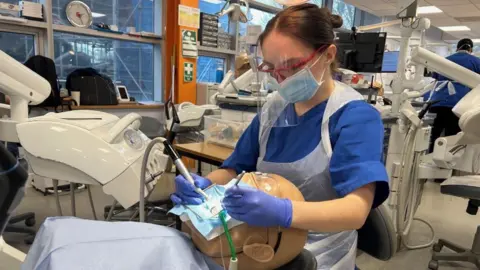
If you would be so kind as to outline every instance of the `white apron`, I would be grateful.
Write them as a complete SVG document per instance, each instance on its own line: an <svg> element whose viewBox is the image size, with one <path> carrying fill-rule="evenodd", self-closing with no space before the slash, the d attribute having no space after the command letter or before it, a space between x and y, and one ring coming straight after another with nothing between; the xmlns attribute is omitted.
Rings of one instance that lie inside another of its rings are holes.
<svg viewBox="0 0 480 270"><path fill-rule="evenodd" d="M336 192L332 187L329 170L329 164L332 154L332 147L329 139L324 138L330 138L329 129L329 118L337 111L352 100L365 100L357 91L342 83L336 82L335 89L327 103L322 122L321 133L321 143L308 155L301 159L291 163L278 163L268 162L264 160L268 140L272 127L271 123L276 121L272 119L261 119L259 136L260 154L257 163L257 170L262 172L276 174L280 175L294 183L300 190L307 201L321 201L332 200L337 198ZM351 270L355 269L355 264L357 241L357 233L355 230L336 233L322 233L310 232L308 238L305 248L311 251L316 257L318 264L317 269L328 269ZM262 109L264 115L280 115L279 110L284 110L286 104L278 104L278 99L273 102L267 102ZM267 109L269 113L265 113Z"/></svg>

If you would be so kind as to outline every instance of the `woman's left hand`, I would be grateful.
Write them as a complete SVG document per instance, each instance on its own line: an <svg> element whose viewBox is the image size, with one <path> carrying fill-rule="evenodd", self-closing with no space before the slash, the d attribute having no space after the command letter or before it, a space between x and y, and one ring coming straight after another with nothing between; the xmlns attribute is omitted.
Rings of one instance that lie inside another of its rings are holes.
<svg viewBox="0 0 480 270"><path fill-rule="evenodd" d="M223 200L223 204L229 215L233 218L253 226L270 227L275 226L279 226L287 228L291 227L292 217L292 204L290 200L277 198L266 193L260 190L248 187L244 187L234 186L226 191L225 196Z"/></svg>

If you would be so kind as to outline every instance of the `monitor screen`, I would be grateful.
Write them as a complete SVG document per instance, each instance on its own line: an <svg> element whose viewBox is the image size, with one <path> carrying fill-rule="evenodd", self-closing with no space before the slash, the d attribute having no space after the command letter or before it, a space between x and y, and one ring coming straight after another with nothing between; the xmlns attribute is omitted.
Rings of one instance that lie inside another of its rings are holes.
<svg viewBox="0 0 480 270"><path fill-rule="evenodd" d="M355 72L376 73L381 72L382 68L383 56L385 48L387 33L383 32L376 33L358 33L354 34L350 33L337 33L336 38L336 44L338 49L337 54L337 59L339 60L341 67Z"/></svg>
<svg viewBox="0 0 480 270"><path fill-rule="evenodd" d="M399 56L399 51L389 51L391 52L386 52L384 53L382 69L382 73L395 73L397 72L397 68Z"/></svg>
<svg viewBox="0 0 480 270"><path fill-rule="evenodd" d="M128 99L127 89L125 87L121 86L118 87L119 94L122 100L123 99Z"/></svg>

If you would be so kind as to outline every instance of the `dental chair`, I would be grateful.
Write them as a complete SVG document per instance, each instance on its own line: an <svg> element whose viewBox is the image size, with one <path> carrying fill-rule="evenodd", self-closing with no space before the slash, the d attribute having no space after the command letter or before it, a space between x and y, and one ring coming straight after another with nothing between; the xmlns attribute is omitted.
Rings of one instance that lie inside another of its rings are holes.
<svg viewBox="0 0 480 270"><path fill-rule="evenodd" d="M27 235L23 242L28 245L33 243L37 231L31 228L36 225L35 213L31 212L26 213L16 214L10 218L4 232L7 233L18 233ZM19 160L20 165L28 171L28 163L23 159ZM23 222L26 227L15 225L21 222Z"/></svg>
<svg viewBox="0 0 480 270"><path fill-rule="evenodd" d="M35 229L30 228L36 224L35 213L33 212L28 212L26 213L16 214L10 218L8 223L4 231L4 232L9 233L14 233L25 234L27 235L23 242L28 245L33 243L36 233ZM19 163L24 169L28 171L28 162L24 159L19 159ZM18 159L18 148L13 148L13 150L9 147L9 151ZM26 227L20 226L15 224L23 222Z"/></svg>
<svg viewBox="0 0 480 270"><path fill-rule="evenodd" d="M480 269L480 226L478 226L476 231L471 249L464 248L448 240L440 239L437 243L433 245L433 253L432 258L428 265L429 269L435 270L439 268L439 261L462 262L469 262L476 265L476 267ZM441 184L441 193L453 196L464 198L469 200L466 212L471 215L476 215L480 206L480 176L469 176L453 177ZM454 253L444 253L440 252L444 246L454 251Z"/></svg>

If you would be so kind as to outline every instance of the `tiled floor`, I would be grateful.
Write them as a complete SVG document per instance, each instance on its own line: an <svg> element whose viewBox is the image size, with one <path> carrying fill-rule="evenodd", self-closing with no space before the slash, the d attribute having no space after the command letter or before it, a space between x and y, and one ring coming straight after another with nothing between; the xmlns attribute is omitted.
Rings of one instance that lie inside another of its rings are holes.
<svg viewBox="0 0 480 270"><path fill-rule="evenodd" d="M427 220L432 224L436 232L436 237L447 238L466 247L471 246L476 228L480 223L480 218L476 216L471 216L465 213L467 201L462 199L441 195L439 185L434 183L428 183L425 188L423 199L420 207L417 216ZM404 250L398 253L394 258L387 262L379 261L365 254L360 254L357 259L358 266L363 270L403 269L414 270L426 269L431 255L431 248L412 251ZM35 212L37 216L37 228L46 217L56 215L55 199L51 196L44 196L36 191L29 189L27 194L17 211L21 213L29 211ZM90 219L92 216L88 201L87 192L78 193L76 202L77 206L77 216ZM411 238L412 244L426 242L430 236L428 228L420 223L414 223ZM111 202L112 198L102 193L102 189L97 188L93 190L98 218L103 218L103 207ZM28 246L23 243L23 237L19 235L8 234L4 236L7 242L23 251L28 252ZM455 269L477 269L470 264L455 264L441 263L440 270ZM65 214L70 216L70 196L61 196L61 202ZM0 269L15 269L5 265L4 263L0 263Z"/></svg>

